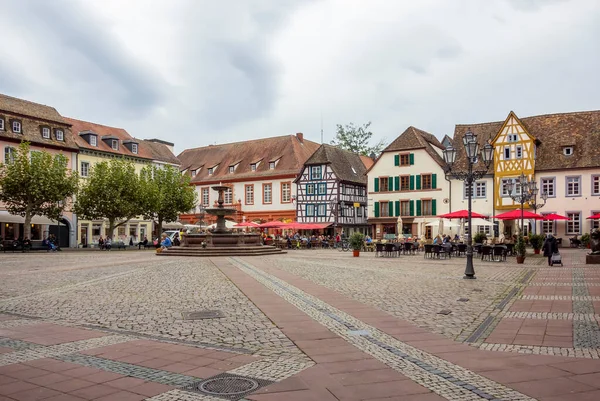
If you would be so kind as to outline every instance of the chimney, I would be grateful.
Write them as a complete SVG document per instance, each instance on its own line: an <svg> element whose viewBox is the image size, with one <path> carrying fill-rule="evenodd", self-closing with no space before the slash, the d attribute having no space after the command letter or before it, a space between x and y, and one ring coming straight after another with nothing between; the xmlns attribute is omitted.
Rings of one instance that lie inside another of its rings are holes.
<svg viewBox="0 0 600 401"><path fill-rule="evenodd" d="M296 133L296 136L300 143L301 142L302 144L303 140L303 133Z"/></svg>

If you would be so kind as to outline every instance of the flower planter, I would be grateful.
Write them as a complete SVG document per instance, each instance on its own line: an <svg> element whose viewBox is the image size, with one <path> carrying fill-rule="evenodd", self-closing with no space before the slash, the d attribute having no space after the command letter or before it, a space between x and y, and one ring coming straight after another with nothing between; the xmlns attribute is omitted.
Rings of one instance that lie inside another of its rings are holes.
<svg viewBox="0 0 600 401"><path fill-rule="evenodd" d="M534 254L540 254L540 249L534 249Z"/></svg>
<svg viewBox="0 0 600 401"><path fill-rule="evenodd" d="M517 256L516 258L517 264L523 264L525 259L525 257L523 256Z"/></svg>
<svg viewBox="0 0 600 401"><path fill-rule="evenodd" d="M353 250L353 257L359 257L360 253L360 250Z"/></svg>

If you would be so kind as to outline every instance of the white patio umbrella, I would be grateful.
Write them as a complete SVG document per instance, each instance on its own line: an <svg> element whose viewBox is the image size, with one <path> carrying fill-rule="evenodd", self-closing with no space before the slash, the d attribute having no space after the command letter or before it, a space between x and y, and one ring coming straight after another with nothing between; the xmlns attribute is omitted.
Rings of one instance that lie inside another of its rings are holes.
<svg viewBox="0 0 600 401"><path fill-rule="evenodd" d="M226 220L225 219L225 224L226 228L230 229L235 228L236 223L232 221ZM213 224L208 226L209 230L211 227L212 229L216 228L216 223Z"/></svg>
<svg viewBox="0 0 600 401"><path fill-rule="evenodd" d="M478 218L473 218L472 221L472 226L494 226L494 223L484 219Z"/></svg>

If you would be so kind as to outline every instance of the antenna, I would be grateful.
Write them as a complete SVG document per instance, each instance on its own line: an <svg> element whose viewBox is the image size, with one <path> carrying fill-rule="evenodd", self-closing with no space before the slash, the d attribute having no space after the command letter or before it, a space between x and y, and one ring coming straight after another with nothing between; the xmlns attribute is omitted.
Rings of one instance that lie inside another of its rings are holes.
<svg viewBox="0 0 600 401"><path fill-rule="evenodd" d="M324 143L323 134L323 115L321 111L321 141L322 145Z"/></svg>

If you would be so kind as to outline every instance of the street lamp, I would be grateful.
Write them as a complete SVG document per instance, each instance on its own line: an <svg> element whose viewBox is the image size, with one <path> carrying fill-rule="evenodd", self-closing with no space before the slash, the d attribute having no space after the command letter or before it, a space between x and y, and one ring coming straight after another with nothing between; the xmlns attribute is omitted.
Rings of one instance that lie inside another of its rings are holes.
<svg viewBox="0 0 600 401"><path fill-rule="evenodd" d="M544 202L543 204L537 204L537 196L539 192L535 179L528 180L526 176L523 173L513 181L509 189L509 196L516 202L520 204L521 214L521 219L520 234L523 235L524 227L524 204L528 203L535 211L545 205L548 195L545 190L541 195L541 197Z"/></svg>
<svg viewBox="0 0 600 401"><path fill-rule="evenodd" d="M539 190L537 186L537 182L533 180L533 199L529 201L529 206L535 211L533 212L537 214L537 210L540 209L545 206L548 196L548 195L547 191L542 192L540 196L541 200L542 198L543 203L538 204L537 202L537 198L539 191ZM533 227L534 227L534 234L537 234L537 223L535 223Z"/></svg>
<svg viewBox="0 0 600 401"><path fill-rule="evenodd" d="M486 174L492 162L494 149L488 142L484 145L480 155L485 168L480 170L474 170L473 167L478 162L479 146L476 135L469 130L463 137L463 144L467 158L467 171L453 170L457 152L452 146L448 146L443 152L444 160L446 164L444 171L447 178L451 178L463 181L469 190L467 191L468 199L468 223L467 246L466 256L467 260L464 279L476 279L473 263L472 232L472 198L473 186L475 182Z"/></svg>

